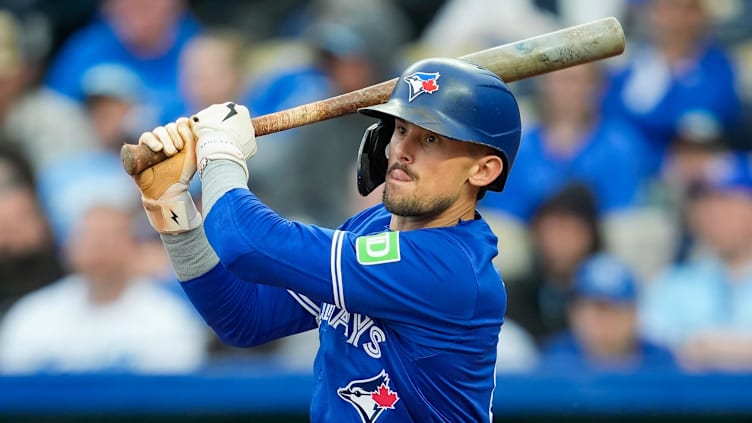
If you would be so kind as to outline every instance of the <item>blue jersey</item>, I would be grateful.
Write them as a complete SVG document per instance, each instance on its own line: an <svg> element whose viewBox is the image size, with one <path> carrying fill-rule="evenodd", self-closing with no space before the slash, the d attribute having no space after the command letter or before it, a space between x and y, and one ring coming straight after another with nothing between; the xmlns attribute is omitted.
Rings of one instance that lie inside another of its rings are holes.
<svg viewBox="0 0 752 423"><path fill-rule="evenodd" d="M250 191L237 189L222 195L204 221L207 237L222 261L206 275L182 284L190 299L223 341L240 346L250 346L319 326L320 347L314 365L315 385L310 412L313 422L490 422L497 341L506 306L505 288L491 260L497 253L497 238L482 218L459 222L456 226L396 232L388 230L391 215L380 205L352 217L336 231L287 221L266 207Z"/></svg>

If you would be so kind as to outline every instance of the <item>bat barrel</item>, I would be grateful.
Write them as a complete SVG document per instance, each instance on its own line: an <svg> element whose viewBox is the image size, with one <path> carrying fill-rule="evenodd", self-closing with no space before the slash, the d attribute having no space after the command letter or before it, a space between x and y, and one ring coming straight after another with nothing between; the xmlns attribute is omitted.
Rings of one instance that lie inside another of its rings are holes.
<svg viewBox="0 0 752 423"><path fill-rule="evenodd" d="M570 27L524 40L487 49L460 57L463 59L481 66L497 74L506 82L511 82L585 63L604 59L621 54L625 48L625 36L621 25L616 18L610 17L588 23Z"/></svg>
<svg viewBox="0 0 752 423"><path fill-rule="evenodd" d="M603 59L621 54L625 47L625 36L620 23L613 17L599 20L473 53L461 58L490 70L498 75L507 83L585 63ZM252 122L257 136L278 132L356 112L359 108L384 103L388 100L397 78L331 98L254 118ZM127 174L135 175L164 160L166 156L160 152L154 152L144 145L126 145L121 148L121 159Z"/></svg>

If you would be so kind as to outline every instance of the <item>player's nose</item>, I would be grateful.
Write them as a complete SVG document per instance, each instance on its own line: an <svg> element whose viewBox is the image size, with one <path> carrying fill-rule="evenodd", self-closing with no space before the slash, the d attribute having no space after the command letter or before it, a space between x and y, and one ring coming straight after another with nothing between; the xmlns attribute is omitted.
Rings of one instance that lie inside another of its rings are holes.
<svg viewBox="0 0 752 423"><path fill-rule="evenodd" d="M389 145L387 152L388 152L388 159L403 163L410 163L414 160L415 148L417 144L416 136L408 134L397 140L392 140Z"/></svg>

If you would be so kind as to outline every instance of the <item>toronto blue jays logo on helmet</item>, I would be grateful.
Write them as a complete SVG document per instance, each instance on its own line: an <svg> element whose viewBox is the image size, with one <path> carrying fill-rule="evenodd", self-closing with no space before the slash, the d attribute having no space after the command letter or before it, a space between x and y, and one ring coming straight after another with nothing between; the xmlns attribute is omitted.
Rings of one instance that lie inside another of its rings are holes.
<svg viewBox="0 0 752 423"><path fill-rule="evenodd" d="M338 395L353 406L359 414L363 423L374 423L386 409L394 409L394 405L399 399L398 394L390 389L389 384L390 380L388 375L384 369L379 374L369 379L357 380L351 381L348 385L337 390Z"/></svg>
<svg viewBox="0 0 752 423"><path fill-rule="evenodd" d="M408 101L410 102L418 96L423 93L431 94L439 90L439 86L437 81L441 75L437 72L432 73L426 72L417 72L404 77L403 80L409 85L409 97Z"/></svg>

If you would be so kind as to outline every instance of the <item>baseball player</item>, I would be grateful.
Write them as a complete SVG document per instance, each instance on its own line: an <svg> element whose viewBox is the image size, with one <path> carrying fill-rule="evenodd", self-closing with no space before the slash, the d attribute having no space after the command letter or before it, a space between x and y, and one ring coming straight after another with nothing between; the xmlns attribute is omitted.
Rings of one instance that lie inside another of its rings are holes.
<svg viewBox="0 0 752 423"><path fill-rule="evenodd" d="M257 152L254 133L247 108L231 103L213 105L192 116L142 134L140 141L155 151L164 150L170 158L136 176L150 222L161 234L183 288L197 309L222 340L234 346L252 346L318 327L321 346L314 363L315 385L309 417L315 422L490 422L495 376L496 345L506 306L505 288L491 260L497 253L497 238L475 208L486 190L502 190L518 150L521 126L517 102L504 83L493 73L460 60L435 58L417 62L404 71L387 103L359 110L379 120L365 131L358 156L358 189L364 196L384 182L383 202L352 217L335 230L286 220L264 205L246 188L249 175L246 161ZM202 182L203 220L186 189L197 167Z"/></svg>

